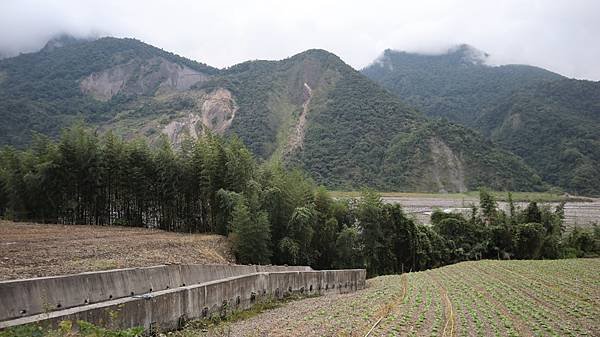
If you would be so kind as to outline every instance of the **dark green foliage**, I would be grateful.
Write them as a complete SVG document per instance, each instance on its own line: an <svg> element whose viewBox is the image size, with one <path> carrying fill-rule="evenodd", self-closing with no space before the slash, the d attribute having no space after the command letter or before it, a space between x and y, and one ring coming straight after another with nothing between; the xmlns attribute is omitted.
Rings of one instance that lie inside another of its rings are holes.
<svg viewBox="0 0 600 337"><path fill-rule="evenodd" d="M381 179L383 183L382 189L399 190L438 191L454 191L475 190L482 186L489 186L496 190L541 190L546 188L537 174L519 158L500 149L477 133L461 126L440 120L426 123L409 133L400 133L392 141L384 157Z"/></svg>
<svg viewBox="0 0 600 337"><path fill-rule="evenodd" d="M411 105L417 107L431 117L442 117L471 127L481 112L494 107L495 101L519 89L541 81L560 79L560 75L533 66L515 65L492 67L485 64L487 56L467 45L461 45L445 54L435 55L426 55L386 50L374 63L362 70L363 74L382 85Z"/></svg>
<svg viewBox="0 0 600 337"><path fill-rule="evenodd" d="M234 251L239 262L245 264L269 264L272 253L270 247L270 231L267 213L263 211L255 212L251 212L244 199L242 199L234 206L230 225Z"/></svg>
<svg viewBox="0 0 600 337"><path fill-rule="evenodd" d="M596 82L564 79L529 87L507 97L491 110L480 117L476 126L501 146L520 156L535 169L539 172L544 180L572 192L585 195L600 195L600 180L596 179L600 174L600 114L598 113L600 105L600 83Z"/></svg>
<svg viewBox="0 0 600 337"><path fill-rule="evenodd" d="M344 226L337 236L336 243L337 258L334 262L333 266L337 268L363 268L365 264L363 252L364 248L361 237L359 228L354 226L348 227L344 225Z"/></svg>
<svg viewBox="0 0 600 337"><path fill-rule="evenodd" d="M600 256L600 226L595 225L592 230L585 230L577 227L567 236L566 241L568 249L567 252L567 257L577 257L596 256Z"/></svg>
<svg viewBox="0 0 600 337"><path fill-rule="evenodd" d="M374 63L361 71L368 77L381 84L406 102L418 108L431 117L441 117L476 129L500 146L524 159L525 163L537 171L544 181L574 193L593 196L600 195L600 170L600 116L598 112L600 104L600 83L568 79L540 68L519 65L489 66L485 64L485 55L468 46L463 45L443 55L420 55L388 50ZM509 164L500 172L510 172Z"/></svg>
<svg viewBox="0 0 600 337"><path fill-rule="evenodd" d="M539 258L542 246L544 242L545 234L546 233L544 227L538 223L526 223L518 225L517 230L515 244L515 250L517 258L526 259L535 259Z"/></svg>

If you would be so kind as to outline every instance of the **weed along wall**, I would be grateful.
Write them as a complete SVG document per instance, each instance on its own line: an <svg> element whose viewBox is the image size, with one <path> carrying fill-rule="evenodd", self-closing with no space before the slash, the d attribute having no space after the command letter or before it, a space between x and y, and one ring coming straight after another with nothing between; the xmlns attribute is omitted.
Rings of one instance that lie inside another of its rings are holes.
<svg viewBox="0 0 600 337"><path fill-rule="evenodd" d="M366 270L347 270L315 271L307 267L211 265L202 266L171 265L146 268L138 268L79 274L65 276L0 282L0 329L23 324L38 322L43 325L55 326L62 320L83 320L96 324L113 328L127 328L142 325L146 330L159 329L174 329L180 327L186 320L207 317L214 314L225 315L232 310L249 308L253 303L269 296L282 297L290 293L315 294L344 293L362 289L365 285Z"/></svg>

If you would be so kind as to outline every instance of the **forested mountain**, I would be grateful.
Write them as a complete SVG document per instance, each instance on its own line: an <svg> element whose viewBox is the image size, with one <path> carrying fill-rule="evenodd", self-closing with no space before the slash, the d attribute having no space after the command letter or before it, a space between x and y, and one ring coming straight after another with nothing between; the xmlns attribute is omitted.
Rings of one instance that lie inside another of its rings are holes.
<svg viewBox="0 0 600 337"><path fill-rule="evenodd" d="M486 64L487 54L467 45L460 45L443 54L435 55L428 55L387 50L376 60L361 71L369 78L381 84L409 104L419 109L430 117L442 117L471 127L483 110L495 107L497 100L529 85L542 81L560 79L562 76L537 67L522 65L507 65L494 67Z"/></svg>
<svg viewBox="0 0 600 337"><path fill-rule="evenodd" d="M250 61L221 70L188 60L132 39L103 38L95 41L67 41L63 43L51 43L41 51L0 61L0 116L3 120L0 143L21 146L28 143L33 131L55 136L60 128L82 118L101 133L110 130L127 138L143 136L155 144L162 133L178 148L188 136L194 138L208 131L228 135L235 134L262 160L282 160L290 165L302 167L318 182L334 188L356 188L366 186L387 190L459 191L485 186L496 189L531 190L545 187L539 177L516 156L501 150L478 134L458 125L440 121L434 122L346 64L336 56L323 50L310 50L281 61Z"/></svg>
<svg viewBox="0 0 600 337"><path fill-rule="evenodd" d="M587 195L600 195L600 141L600 83L596 82L572 80L539 68L520 65L490 66L485 64L486 54L464 45L441 55L422 55L388 50L370 66L362 70L364 74L384 86L403 100L421 109L430 117L441 117L474 128L505 149L519 156L539 173L543 180L570 192Z"/></svg>
<svg viewBox="0 0 600 337"><path fill-rule="evenodd" d="M554 185L585 195L600 195L600 82L567 79L537 84L501 99L495 108L483 113L476 122L476 126L497 143L523 158L543 176L544 180Z"/></svg>
<svg viewBox="0 0 600 337"><path fill-rule="evenodd" d="M218 70L186 59L132 39L103 38L95 41L77 40L67 37L51 40L40 52L25 54L0 61L0 144L22 145L29 142L33 131L57 137L59 130L80 117L93 124L107 123L120 111L131 109L140 103L136 98L141 95L152 94L162 86L167 86L169 77L179 73L211 74ZM137 111L141 116L146 112Z"/></svg>

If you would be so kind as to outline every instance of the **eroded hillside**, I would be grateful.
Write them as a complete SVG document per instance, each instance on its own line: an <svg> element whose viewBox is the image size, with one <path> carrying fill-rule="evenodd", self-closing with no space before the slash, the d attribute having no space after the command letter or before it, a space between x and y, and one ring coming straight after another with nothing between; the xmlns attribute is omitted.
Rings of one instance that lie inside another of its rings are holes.
<svg viewBox="0 0 600 337"><path fill-rule="evenodd" d="M459 192L485 185L498 189L538 189L543 187L535 173L510 153L500 151L491 143L464 128L444 122L437 123L434 129L424 132L431 125L425 116L343 62L339 57L323 50L310 50L280 61L249 61L221 70L191 61L131 39L104 38L96 41L77 41L2 61L0 65L0 96L9 98L0 104L0 112L6 121L2 143L24 144L34 130L55 137L59 129L80 118L94 125L102 132L109 130L126 138L145 137L152 145L164 136L177 148L187 138L195 138L206 132L237 136L262 160L281 160L289 165L302 167L319 183L335 188L353 189L367 186L387 190L411 190ZM32 70L27 68L27 63L35 64ZM29 87L35 77L34 91Z"/></svg>

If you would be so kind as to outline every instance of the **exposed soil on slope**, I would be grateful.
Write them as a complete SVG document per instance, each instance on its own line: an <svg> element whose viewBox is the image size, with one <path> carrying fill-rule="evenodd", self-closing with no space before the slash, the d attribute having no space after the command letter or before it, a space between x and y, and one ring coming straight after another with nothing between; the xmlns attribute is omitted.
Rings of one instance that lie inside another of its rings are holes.
<svg viewBox="0 0 600 337"><path fill-rule="evenodd" d="M230 91L223 88L219 88L207 95L207 97L202 106L202 123L211 130L219 134L223 134L231 125L237 110L238 109Z"/></svg>
<svg viewBox="0 0 600 337"><path fill-rule="evenodd" d="M82 80L80 84L80 88L83 93L88 94L98 100L105 101L109 100L118 93L123 92L131 94L152 94L157 88L161 91L180 91L189 89L194 84L207 80L209 76L186 66L180 65L159 57L146 60L135 60L122 64L117 65L105 70L91 74Z"/></svg>
<svg viewBox="0 0 600 337"><path fill-rule="evenodd" d="M294 130L289 139L288 144L285 150L285 156L289 155L298 148L303 146L304 137L305 133L307 117L309 106L312 96L312 89L305 82L303 87L304 93L304 101L302 105L302 111L295 126Z"/></svg>
<svg viewBox="0 0 600 337"><path fill-rule="evenodd" d="M0 280L46 276L119 268L148 266L173 263L186 264L230 263L234 261L229 244L225 237L216 235L170 233L158 230L139 228L100 226L48 225L0 221Z"/></svg>

